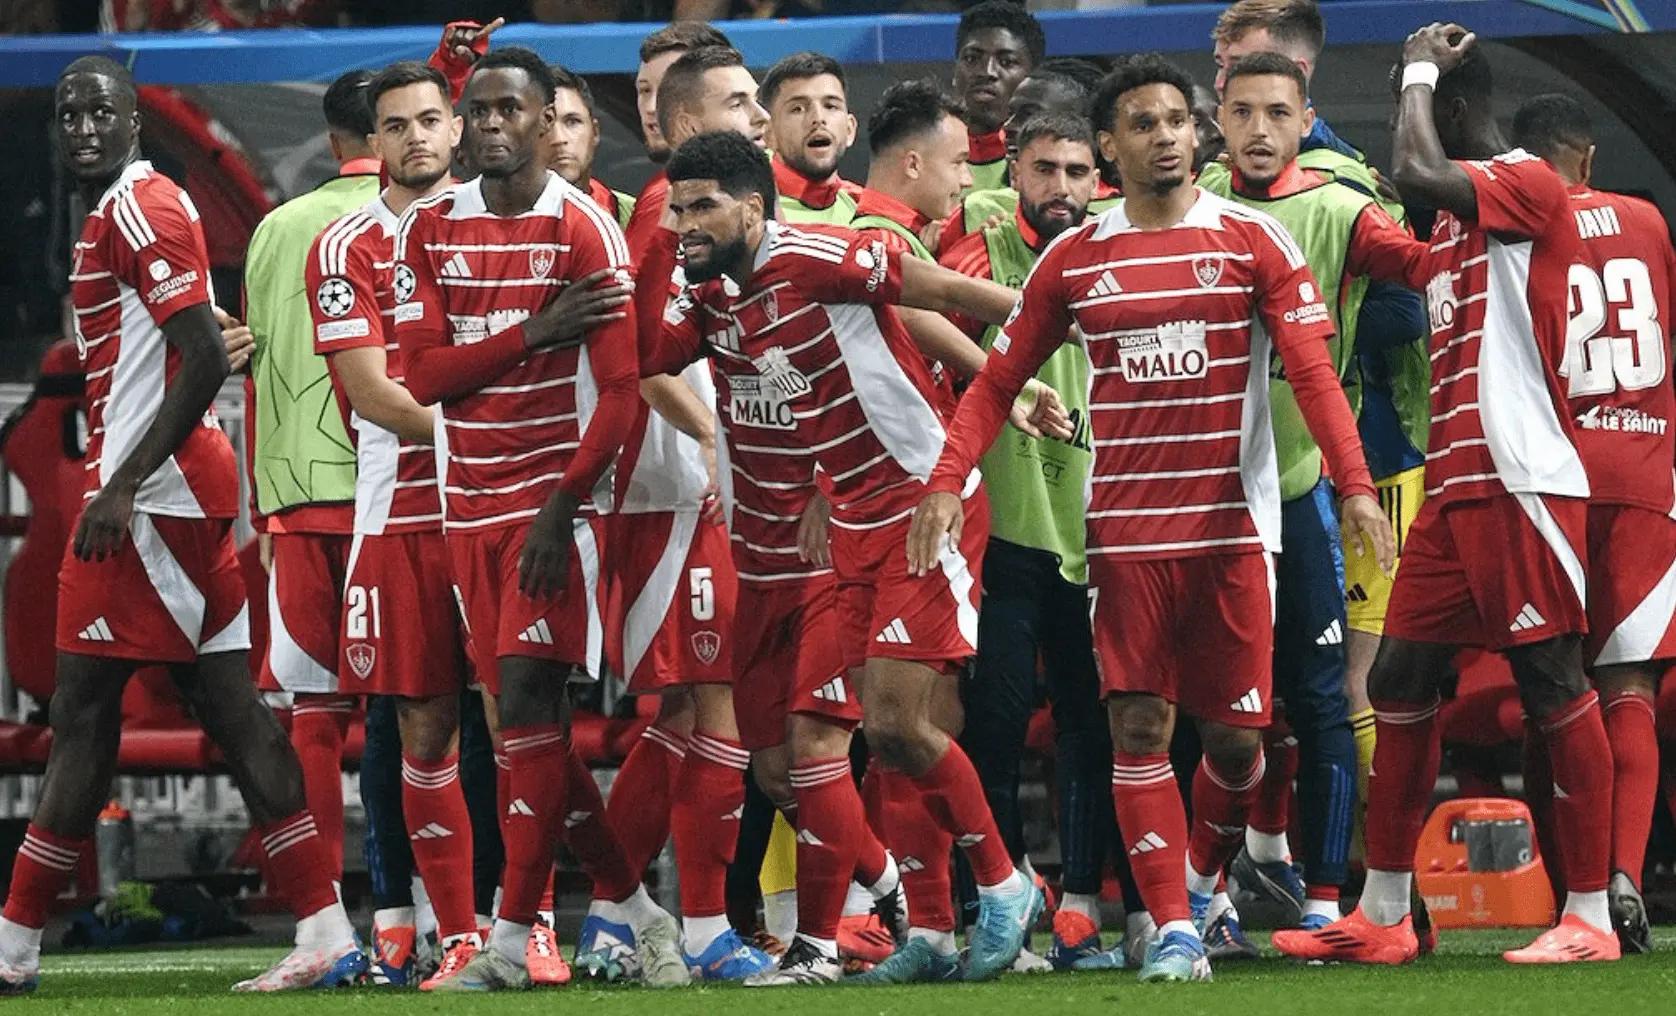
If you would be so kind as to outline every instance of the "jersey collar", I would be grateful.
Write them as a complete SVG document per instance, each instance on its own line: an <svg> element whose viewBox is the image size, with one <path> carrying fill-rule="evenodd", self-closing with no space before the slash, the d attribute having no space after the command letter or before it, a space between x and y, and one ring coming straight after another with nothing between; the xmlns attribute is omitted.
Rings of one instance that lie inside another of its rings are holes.
<svg viewBox="0 0 1676 1016"><path fill-rule="evenodd" d="M1024 242L1031 250L1039 253L1045 245L1038 232L1029 222L1023 213L1024 207L1022 197L1015 208L1014 217L1016 225Z"/></svg>
<svg viewBox="0 0 1676 1016"><path fill-rule="evenodd" d="M822 210L832 207L843 188L843 181L835 172L825 181L813 181L784 162L779 156L774 155L771 162L777 189L781 196L793 199L811 209Z"/></svg>
<svg viewBox="0 0 1676 1016"><path fill-rule="evenodd" d="M149 161L137 159L129 163L101 196L95 208L96 212L101 212L117 193L153 171L152 165Z"/></svg>
<svg viewBox="0 0 1676 1016"><path fill-rule="evenodd" d="M1234 191L1242 196L1263 200L1274 200L1299 193L1310 188L1320 181L1315 175L1305 170L1294 159L1265 190L1259 191L1245 182L1236 165L1230 165L1231 186Z"/></svg>
<svg viewBox="0 0 1676 1016"><path fill-rule="evenodd" d="M1202 188L1195 186L1196 198L1175 228L1222 229L1221 201ZM1126 199L1100 215L1092 239L1105 239L1122 232L1137 228L1127 218Z"/></svg>
<svg viewBox="0 0 1676 1016"><path fill-rule="evenodd" d="M380 159L369 157L362 157L348 160L340 165L337 175L341 177L360 175L377 175L382 171L383 165Z"/></svg>
<svg viewBox="0 0 1676 1016"><path fill-rule="evenodd" d="M998 161L1006 155L1006 147L1003 129L998 128L992 132L981 134L973 133L969 135L969 161L974 164L986 164Z"/></svg>
<svg viewBox="0 0 1676 1016"><path fill-rule="evenodd" d="M932 221L918 211L893 196L871 188L864 188L857 205L857 216L876 215L890 220L908 229L917 235Z"/></svg>

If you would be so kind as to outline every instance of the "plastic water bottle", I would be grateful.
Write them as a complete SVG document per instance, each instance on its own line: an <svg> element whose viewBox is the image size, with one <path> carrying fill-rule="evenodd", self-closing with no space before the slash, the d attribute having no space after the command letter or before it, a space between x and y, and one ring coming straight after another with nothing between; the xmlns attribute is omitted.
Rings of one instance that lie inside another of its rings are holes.
<svg viewBox="0 0 1676 1016"><path fill-rule="evenodd" d="M98 815L95 838L98 864L99 894L102 898L111 899L116 896L122 883L135 879L135 831L131 812L113 799Z"/></svg>

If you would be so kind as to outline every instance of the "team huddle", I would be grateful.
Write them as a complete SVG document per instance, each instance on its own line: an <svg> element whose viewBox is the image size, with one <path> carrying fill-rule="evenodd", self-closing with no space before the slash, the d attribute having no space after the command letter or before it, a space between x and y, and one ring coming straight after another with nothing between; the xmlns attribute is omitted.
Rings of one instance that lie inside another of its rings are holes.
<svg viewBox="0 0 1676 1016"><path fill-rule="evenodd" d="M1411 911L1415 847L1440 769L1439 705L1463 646L1503 654L1552 775L1545 795L1563 916L1510 963L1606 961L1649 946L1639 883L1657 781L1623 775L1656 752L1650 702L1676 643L1676 398L1666 375L1676 254L1651 204L1589 188L1595 146L1584 107L1563 94L1525 100L1508 141L1492 116L1490 60L1463 27L1433 24L1411 34L1391 75L1395 147L1389 179L1373 171L1308 100L1325 28L1313 0L1239 0L1217 23L1215 93L1160 56L1046 60L1041 29L1017 4L991 0L961 18L952 96L931 80L892 84L867 120L867 184L836 174L858 131L838 62L814 52L786 57L758 81L716 28L677 21L646 38L636 83L648 156L661 168L635 199L591 176L600 130L586 81L473 25L450 26L436 57L341 79L326 95L335 152L367 196L309 224L290 352L258 352L257 377L287 356L327 381L319 406L257 406L313 425L328 415L352 449L339 496L262 506L272 543L265 687L294 695L289 739L250 679L248 612L232 539L240 468L211 408L243 326L215 307L200 216L184 191L139 158L134 83L110 60L78 59L57 84L57 141L87 205L70 277L89 400L88 499L62 567L53 753L0 922L0 990L33 990L46 915L86 846L115 767L122 686L139 665L164 663L225 758L262 836L268 881L297 915L296 949L242 991L412 979L424 991L490 991L587 978L777 985L990 980L1011 969L1138 970L1141 981L1209 980L1212 962L1256 956L1228 890L1229 878L1291 914L1272 944L1289 958L1388 964L1411 962L1434 938ZM341 905L342 801L318 791L310 730L338 740L360 695L393 701L400 744L400 810L439 945L434 969L412 976L413 908L375 928L370 959ZM795 837L795 918L784 946L731 925L726 890L751 778ZM1047 901L1024 844L1017 771L1039 680L1052 706L1063 884L1045 959L1028 950ZM572 740L571 685L612 679L660 704L604 799ZM461 777L462 690L481 686L498 770L491 807L505 851L489 914L472 884L473 817ZM552 928L554 853L565 847L593 885L570 961ZM679 919L653 902L642 878L671 836L679 875ZM1099 887L1115 855L1127 914L1119 942L1102 942ZM1340 911L1359 828L1367 876L1357 907ZM247 266L286 264L259 229ZM956 882L973 913L960 949ZM1295 782L1300 858L1287 846Z"/></svg>

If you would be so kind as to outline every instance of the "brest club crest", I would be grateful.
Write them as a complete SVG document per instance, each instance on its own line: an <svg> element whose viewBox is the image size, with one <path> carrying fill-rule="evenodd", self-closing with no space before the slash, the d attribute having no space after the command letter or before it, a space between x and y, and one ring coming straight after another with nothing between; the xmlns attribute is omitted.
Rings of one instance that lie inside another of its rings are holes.
<svg viewBox="0 0 1676 1016"><path fill-rule="evenodd" d="M722 641L720 636L717 632L710 630L705 630L694 633L691 637L691 643L694 653L703 664L708 665L713 664L719 656Z"/></svg>
<svg viewBox="0 0 1676 1016"><path fill-rule="evenodd" d="M366 680L373 669L376 657L376 651L374 647L366 643L352 643L346 647L345 656L354 674L361 679Z"/></svg>
<svg viewBox="0 0 1676 1016"><path fill-rule="evenodd" d="M1197 281L1203 288L1211 288L1220 280L1223 270L1223 260L1219 258L1201 257L1195 259L1192 266Z"/></svg>
<svg viewBox="0 0 1676 1016"><path fill-rule="evenodd" d="M553 267L557 253L556 248L544 245L532 248L529 253L529 262L532 278L539 279L546 278Z"/></svg>

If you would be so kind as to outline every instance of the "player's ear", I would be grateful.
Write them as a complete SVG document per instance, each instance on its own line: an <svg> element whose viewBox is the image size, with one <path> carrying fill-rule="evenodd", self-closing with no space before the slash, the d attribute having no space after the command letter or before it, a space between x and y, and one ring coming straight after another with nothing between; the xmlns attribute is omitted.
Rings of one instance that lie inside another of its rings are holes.
<svg viewBox="0 0 1676 1016"><path fill-rule="evenodd" d="M917 180L921 174L922 166L922 159L918 150L910 148L906 150L902 156L905 176L911 180Z"/></svg>
<svg viewBox="0 0 1676 1016"><path fill-rule="evenodd" d="M1117 162L1116 140L1112 133L1101 129L1097 134L1097 140L1100 157L1115 166Z"/></svg>
<svg viewBox="0 0 1676 1016"><path fill-rule="evenodd" d="M845 143L846 148L854 143L858 135L859 128L857 119L853 113L847 113L845 117L847 128L847 135Z"/></svg>
<svg viewBox="0 0 1676 1016"><path fill-rule="evenodd" d="M457 148L461 141L463 134L463 118L457 114L451 117L449 132L449 146L451 150Z"/></svg>
<svg viewBox="0 0 1676 1016"><path fill-rule="evenodd" d="M1316 120L1316 115L1314 110L1306 98L1301 123L1303 134L1307 135L1312 131Z"/></svg>

